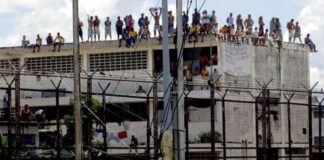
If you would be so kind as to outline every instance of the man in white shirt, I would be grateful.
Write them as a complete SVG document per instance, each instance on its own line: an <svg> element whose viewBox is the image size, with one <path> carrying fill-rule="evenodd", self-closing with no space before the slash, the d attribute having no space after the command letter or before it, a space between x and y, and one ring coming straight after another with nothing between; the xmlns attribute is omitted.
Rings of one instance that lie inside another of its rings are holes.
<svg viewBox="0 0 324 160"><path fill-rule="evenodd" d="M204 35L209 33L209 31L211 20L211 16L207 13L206 9L205 11L203 11L201 22L202 26L201 31L202 36L204 36Z"/></svg>
<svg viewBox="0 0 324 160"><path fill-rule="evenodd" d="M226 21L228 25L229 26L233 26L234 24L234 20L233 15L231 12L230 14Z"/></svg>
<svg viewBox="0 0 324 160"><path fill-rule="evenodd" d="M255 29L252 35L252 39L253 45L258 45L259 39L259 32L257 27L255 27Z"/></svg>
<svg viewBox="0 0 324 160"><path fill-rule="evenodd" d="M40 46L42 45L42 37L41 39L38 33L37 37L36 42L33 46L33 54L35 52L35 48L38 48L37 52L41 51L40 50Z"/></svg>
<svg viewBox="0 0 324 160"><path fill-rule="evenodd" d="M109 17L107 17L107 18L104 24L105 24L105 40L107 40L107 36L109 35L111 41L112 37L111 32L111 22Z"/></svg>
<svg viewBox="0 0 324 160"><path fill-rule="evenodd" d="M64 45L65 39L61 36L59 32L58 31L57 36L54 40L54 44L53 47L54 45L53 52L57 51L56 50L56 46L58 45L58 52L60 52L61 45Z"/></svg>

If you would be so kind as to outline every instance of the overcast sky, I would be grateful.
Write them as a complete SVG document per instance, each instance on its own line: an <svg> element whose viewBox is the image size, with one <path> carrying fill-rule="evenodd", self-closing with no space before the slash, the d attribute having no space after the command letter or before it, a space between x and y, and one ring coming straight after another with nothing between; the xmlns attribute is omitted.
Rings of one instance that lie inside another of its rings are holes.
<svg viewBox="0 0 324 160"><path fill-rule="evenodd" d="M313 40L317 45L320 52L311 54L311 79L312 83L318 81L322 82L319 87L324 88L324 54L324 40L322 37L324 34L324 0L224 0L206 0L206 4L202 5L205 0L197 0L197 7L207 11L216 10L217 20L220 25L224 24L227 16L231 11L236 16L239 12L244 18L250 13L256 22L259 16L263 16L267 26L267 28L271 17L279 17L284 28L289 20L293 18L300 22L302 28L303 38L309 32ZM0 47L16 46L20 44L22 35L26 35L29 40L34 43L36 35L40 34L44 39L50 31L53 34L59 32L65 37L68 42L72 42L72 0L1 0L0 11L0 18L2 22L0 26ZM79 4L80 18L86 26L86 15L98 15L102 22L100 27L103 27L103 22L107 16L111 17L114 25L117 16L123 17L127 14L131 14L137 19L142 12L147 15L150 7L161 6L161 0L79 0ZM175 0L169 0L169 9L175 11ZM193 2L190 12L196 7L196 0L192 0ZM183 0L184 6L186 6L187 0ZM85 26L83 35L87 34ZM101 32L102 38L104 33L102 28ZM113 37L116 37L113 27Z"/></svg>

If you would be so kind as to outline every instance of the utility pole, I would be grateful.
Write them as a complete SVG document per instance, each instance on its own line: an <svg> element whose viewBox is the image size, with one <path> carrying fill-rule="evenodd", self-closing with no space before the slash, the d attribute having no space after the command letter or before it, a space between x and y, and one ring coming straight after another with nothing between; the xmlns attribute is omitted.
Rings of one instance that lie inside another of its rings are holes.
<svg viewBox="0 0 324 160"><path fill-rule="evenodd" d="M184 90L183 69L183 38L182 14L182 0L178 0L176 1L176 5L177 11L176 9L177 25L177 41L176 45L177 51L177 61L178 59L177 68L177 103L176 122L177 122L175 127L174 125L175 132L173 133L177 133L174 136L175 140L174 142L176 143L174 148L175 152L175 160L181 160L185 159L185 126L184 117L185 113L184 104L184 98L183 94Z"/></svg>
<svg viewBox="0 0 324 160"><path fill-rule="evenodd" d="M266 143L267 145L267 126L266 109L266 91L265 87L262 91L262 103L263 101L262 108L262 115L261 117L262 121L261 125L262 123L262 140L263 156L264 160L268 159L267 158L267 155L265 151L265 150L267 146Z"/></svg>
<svg viewBox="0 0 324 160"><path fill-rule="evenodd" d="M79 17L78 12L79 14L78 7L78 0L73 0L73 46L74 66L74 98L75 102L74 106L75 124L75 160L82 160L82 140L83 142L82 133L82 126L81 111L80 90L80 51L78 29Z"/></svg>
<svg viewBox="0 0 324 160"><path fill-rule="evenodd" d="M163 112L166 114L163 128L166 129L171 122L172 116L172 110L167 108L169 107L169 101L171 94L170 95L171 86L170 88L171 83L170 68L170 60L169 49L169 45L168 30L168 0L162 0L162 24L163 52L163 94L164 92L163 101Z"/></svg>

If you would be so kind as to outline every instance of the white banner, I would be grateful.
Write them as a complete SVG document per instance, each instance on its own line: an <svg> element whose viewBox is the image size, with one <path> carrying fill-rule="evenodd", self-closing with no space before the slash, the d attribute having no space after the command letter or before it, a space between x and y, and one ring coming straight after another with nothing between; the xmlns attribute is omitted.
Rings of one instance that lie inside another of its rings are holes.
<svg viewBox="0 0 324 160"><path fill-rule="evenodd" d="M225 72L233 76L246 76L251 74L252 59L251 46L247 45L227 44L223 44L222 46L223 54L224 72Z"/></svg>

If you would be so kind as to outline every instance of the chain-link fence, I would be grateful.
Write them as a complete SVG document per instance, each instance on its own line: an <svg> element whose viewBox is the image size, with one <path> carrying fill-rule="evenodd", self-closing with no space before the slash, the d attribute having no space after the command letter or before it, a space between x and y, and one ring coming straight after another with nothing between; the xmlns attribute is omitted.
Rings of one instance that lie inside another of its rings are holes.
<svg viewBox="0 0 324 160"><path fill-rule="evenodd" d="M185 101L186 159L309 159L321 155L323 142L322 135L322 119L324 115L322 108L322 93L311 90L281 90L264 86L257 88L232 88L224 86L216 89L204 83L185 87L184 97ZM164 155L160 148L160 143L164 133L161 129L164 115L162 100L163 96L161 81L145 72L137 71L138 72L119 73L99 72L95 74L83 74L81 82L82 124L84 158L89 159L157 159ZM5 72L0 75L0 95L2 99L0 117L0 134L1 140L0 151L1 159L74 159L74 138L75 126L73 110L73 77L69 75L59 75L55 73L31 73L17 74Z"/></svg>

